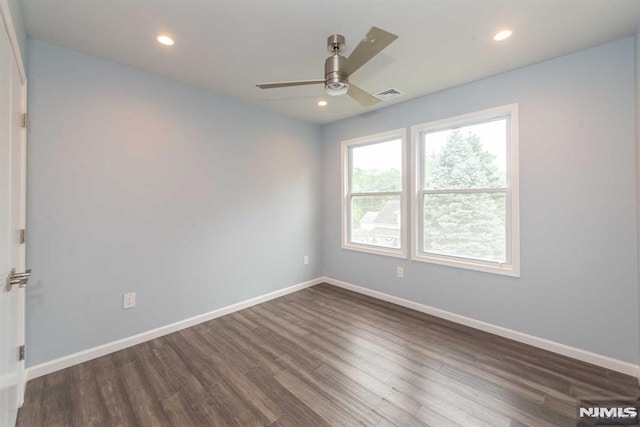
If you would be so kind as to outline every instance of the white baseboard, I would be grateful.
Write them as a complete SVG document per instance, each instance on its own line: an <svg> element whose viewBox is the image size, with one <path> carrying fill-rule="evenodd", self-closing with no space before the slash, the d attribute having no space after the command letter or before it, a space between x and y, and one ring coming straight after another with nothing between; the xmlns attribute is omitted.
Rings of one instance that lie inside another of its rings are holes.
<svg viewBox="0 0 640 427"><path fill-rule="evenodd" d="M30 367L26 369L26 381L94 359L132 346L141 343L226 315L294 292L322 283L322 279L314 279L305 282L224 307L212 311L138 334L79 352Z"/></svg>
<svg viewBox="0 0 640 427"><path fill-rule="evenodd" d="M322 281L329 284L418 311L503 337L527 344L572 358L636 377L640 380L640 368L636 365L609 357L531 335L481 321L415 302L328 277L323 277Z"/></svg>

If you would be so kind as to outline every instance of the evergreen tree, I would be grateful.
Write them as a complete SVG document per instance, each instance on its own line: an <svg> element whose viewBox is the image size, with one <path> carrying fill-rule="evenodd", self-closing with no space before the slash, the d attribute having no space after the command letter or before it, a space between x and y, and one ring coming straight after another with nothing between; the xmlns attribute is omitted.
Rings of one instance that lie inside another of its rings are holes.
<svg viewBox="0 0 640 427"><path fill-rule="evenodd" d="M442 194L425 194L424 219L424 251L457 256L484 259L505 262L505 193L442 193ZM494 163L495 156L483 148L478 136L472 133L464 135L459 131L453 131L439 156L429 156L426 166L425 188L431 190L447 190L493 188L498 188L504 186L504 180Z"/></svg>

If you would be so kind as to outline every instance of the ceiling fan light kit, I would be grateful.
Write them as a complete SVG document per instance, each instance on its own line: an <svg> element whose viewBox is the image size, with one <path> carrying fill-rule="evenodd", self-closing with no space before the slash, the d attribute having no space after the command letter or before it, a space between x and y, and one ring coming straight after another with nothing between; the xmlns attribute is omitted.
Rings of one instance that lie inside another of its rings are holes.
<svg viewBox="0 0 640 427"><path fill-rule="evenodd" d="M315 84L324 84L326 94L332 96L341 96L346 94L364 106L370 106L382 101L353 84L349 84L349 76L379 53L397 38L398 36L373 26L368 33L361 41L348 58L341 55L345 48L345 37L339 34L333 34L327 38L327 48L331 55L325 60L325 78L321 80L313 80L259 84L255 85L262 89L267 89Z"/></svg>

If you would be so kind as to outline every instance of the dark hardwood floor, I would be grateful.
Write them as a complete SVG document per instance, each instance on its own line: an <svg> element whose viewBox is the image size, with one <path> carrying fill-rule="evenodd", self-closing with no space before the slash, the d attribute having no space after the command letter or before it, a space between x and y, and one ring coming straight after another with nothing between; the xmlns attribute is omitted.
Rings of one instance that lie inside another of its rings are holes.
<svg viewBox="0 0 640 427"><path fill-rule="evenodd" d="M640 396L637 379L338 288L323 284L261 304L28 382L25 403L19 412L18 426L279 426L477 426L576 426L577 396Z"/></svg>

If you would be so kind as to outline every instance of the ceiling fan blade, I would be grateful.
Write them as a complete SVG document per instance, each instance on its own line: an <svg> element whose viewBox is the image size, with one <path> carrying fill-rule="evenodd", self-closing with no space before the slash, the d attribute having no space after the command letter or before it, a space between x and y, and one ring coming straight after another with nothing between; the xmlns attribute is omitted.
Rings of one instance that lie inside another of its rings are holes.
<svg viewBox="0 0 640 427"><path fill-rule="evenodd" d="M362 105L366 107L374 105L382 101L362 89L356 86L349 82L349 88L347 94L352 98Z"/></svg>
<svg viewBox="0 0 640 427"><path fill-rule="evenodd" d="M300 86L318 84L324 84L326 80L308 80L304 81L297 81L287 82L269 83L259 84L255 85L259 88L264 89L278 88L287 87Z"/></svg>
<svg viewBox="0 0 640 427"><path fill-rule="evenodd" d="M390 44L398 38L398 36L376 27L372 27L366 36L361 41L347 59L340 71L348 77Z"/></svg>

